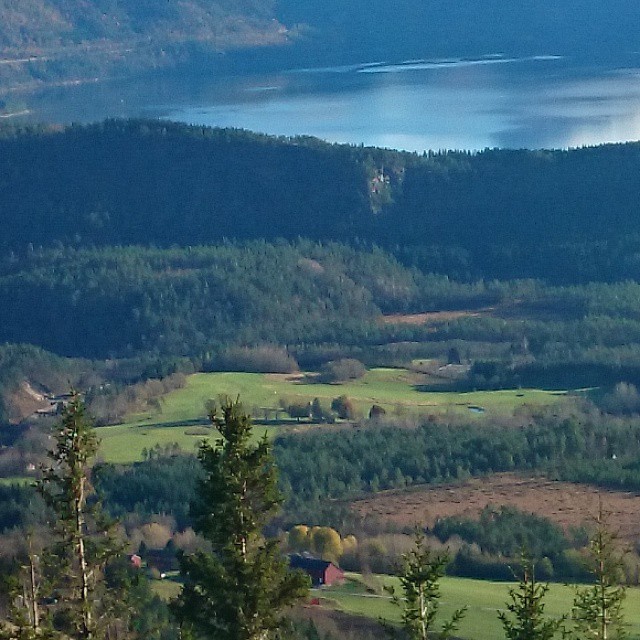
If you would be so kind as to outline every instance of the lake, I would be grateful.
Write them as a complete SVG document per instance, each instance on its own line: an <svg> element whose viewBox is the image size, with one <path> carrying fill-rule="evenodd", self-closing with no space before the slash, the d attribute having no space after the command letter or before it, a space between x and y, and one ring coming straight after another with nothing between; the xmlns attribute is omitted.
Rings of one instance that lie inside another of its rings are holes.
<svg viewBox="0 0 640 640"><path fill-rule="evenodd" d="M627 63L618 67L577 67L569 60L549 55L516 60L496 55L476 59L416 60L395 64L377 63L317 69L302 69L265 75L233 77L210 77L204 72L196 77L163 77L144 81L114 82L48 91L35 104L31 120L86 122L110 117L157 117L200 125L241 128L277 135L311 135L333 142L379 146L420 152L431 149L538 148L563 148L640 139L640 66Z"/></svg>

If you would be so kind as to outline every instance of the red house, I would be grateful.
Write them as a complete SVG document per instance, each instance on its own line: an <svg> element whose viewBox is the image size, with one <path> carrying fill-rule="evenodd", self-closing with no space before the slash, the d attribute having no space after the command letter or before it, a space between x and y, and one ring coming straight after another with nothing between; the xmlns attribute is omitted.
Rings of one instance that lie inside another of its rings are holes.
<svg viewBox="0 0 640 640"><path fill-rule="evenodd" d="M310 576L313 586L320 586L324 585L329 586L333 584L344 580L344 572L330 561L321 560L308 555L291 554L289 558L291 568L302 570Z"/></svg>
<svg viewBox="0 0 640 640"><path fill-rule="evenodd" d="M132 568L139 569L142 567L142 557L137 554L133 554L129 556L129 560Z"/></svg>

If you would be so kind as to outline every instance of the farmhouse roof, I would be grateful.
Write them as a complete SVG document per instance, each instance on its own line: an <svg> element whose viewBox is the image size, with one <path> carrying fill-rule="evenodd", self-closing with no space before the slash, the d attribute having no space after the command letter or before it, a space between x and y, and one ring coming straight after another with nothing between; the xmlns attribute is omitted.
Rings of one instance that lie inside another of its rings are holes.
<svg viewBox="0 0 640 640"><path fill-rule="evenodd" d="M330 561L323 560L307 555L293 554L289 556L291 568L300 569L310 571L323 571L332 564Z"/></svg>

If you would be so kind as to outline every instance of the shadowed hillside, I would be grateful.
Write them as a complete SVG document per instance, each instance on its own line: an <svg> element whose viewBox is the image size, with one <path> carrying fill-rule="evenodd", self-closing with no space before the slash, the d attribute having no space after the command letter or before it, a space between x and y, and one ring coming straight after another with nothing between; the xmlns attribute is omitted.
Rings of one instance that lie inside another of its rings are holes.
<svg viewBox="0 0 640 640"><path fill-rule="evenodd" d="M615 0L605 3L595 0L529 0L514 2L499 0L400 0L391 3L384 0L354 1L329 0L319 3L312 0L280 0L277 6L279 19L287 24L305 23L311 26L305 38L326 56L347 56L356 61L392 56L457 56L502 53L509 55L536 55L545 53L594 58L630 53L636 49L637 31L640 21L640 6L629 0Z"/></svg>
<svg viewBox="0 0 640 640"><path fill-rule="evenodd" d="M279 44L286 42L286 31L274 18L272 0L181 0L127 0L117 2L113 0L31 0L23 2L0 0L0 91L19 85L36 86L42 83L82 80L134 74L159 67L172 67L198 55L213 55L239 48Z"/></svg>
<svg viewBox="0 0 640 640"><path fill-rule="evenodd" d="M611 145L567 151L490 151L474 154L449 152L421 156L377 149L326 144L311 138L275 138L248 133L154 122L110 121L98 125L17 133L7 130L0 138L0 220L3 230L0 248L21 255L38 247L109 245L189 246L216 243L226 239L266 239L307 237L313 240L374 243L393 251L404 264L462 279L536 277L566 284L593 280L608 281L639 278L640 221L636 205L640 192L640 144Z"/></svg>
<svg viewBox="0 0 640 640"><path fill-rule="evenodd" d="M401 0L394 2L357 0L317 2L310 0L161 0L97 0L85 3L79 0L0 0L0 93L16 86L34 87L44 83L102 79L181 65L190 70L215 69L247 70L265 66L274 68L430 57L474 56L495 54L516 55L558 54L590 61L617 60L636 55L636 36L640 22L640 6L629 0L613 0L607 3L588 0L505 2L498 0ZM244 52L240 57L228 53L240 50Z"/></svg>

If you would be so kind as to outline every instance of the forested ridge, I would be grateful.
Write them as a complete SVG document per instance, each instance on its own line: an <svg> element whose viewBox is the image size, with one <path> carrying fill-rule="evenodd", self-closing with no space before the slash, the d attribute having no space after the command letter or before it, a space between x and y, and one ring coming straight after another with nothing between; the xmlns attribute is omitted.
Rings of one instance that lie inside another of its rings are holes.
<svg viewBox="0 0 640 640"><path fill-rule="evenodd" d="M353 63L436 57L480 56L500 53L508 56L558 54L580 59L633 59L640 9L631 0L613 0L605 5L594 0L575 0L526 2L515 5L497 0L459 0L455 2L404 0L390 4L381 0L319 3L294 0L200 0L151 2L98 0L87 4L78 0L34 0L18 3L7 0L0 3L0 59L16 62L0 66L0 94L18 85L34 87L43 83L101 79L181 66L183 71L197 72L205 68L216 73L232 70Z"/></svg>
<svg viewBox="0 0 640 640"><path fill-rule="evenodd" d="M19 256L37 247L143 244L157 246L185 246L217 243L224 239L289 238L374 243L394 252L403 263L460 279L532 277L565 284L639 278L640 223L634 207L640 193L640 144L634 143L561 151L487 151L475 154L446 152L424 156L377 149L326 144L311 138L282 139L238 131L210 129L158 122L110 121L101 124L57 130L14 131L6 128L0 140L0 216L5 232L0 245Z"/></svg>
<svg viewBox="0 0 640 640"><path fill-rule="evenodd" d="M13 230L3 237L4 249L23 251L31 245L77 244L81 246L141 244L161 246L207 244L228 238L277 237L295 238L300 235L317 238L349 237L362 225L368 203L364 169L350 159L350 152L315 141L290 142L231 130L197 129L168 123L115 121L84 127L72 127L61 132L49 131L5 136L1 143L2 183L0 187L3 215L13 220Z"/></svg>
<svg viewBox="0 0 640 640"><path fill-rule="evenodd" d="M30 343L63 356L96 360L138 358L137 371L145 370L144 362L189 358L193 370L228 368L229 349L266 346L286 348L290 360L312 370L337 357L355 357L368 364L401 365L419 356L445 358L454 346L464 361L472 365L470 387L539 386L579 387L624 381L639 383L640 323L639 286L633 282L555 287L531 280L461 282L407 267L381 249L356 248L336 243L321 244L303 240L290 243L257 241L180 249L158 249L138 247L34 250L21 258L7 255L0 265L0 340L7 343ZM411 325L394 319L394 314L434 312L461 309L461 315Z"/></svg>
<svg viewBox="0 0 640 640"><path fill-rule="evenodd" d="M190 34L193 38L208 27L212 30L212 24L207 25L206 19L223 21L215 29L224 34L225 20L235 17L253 21L264 20L272 15L274 4L271 0L215 0L206 2L202 0L191 0L183 3L138 1L113 2L109 0L95 0L89 4L74 0L37 0L19 5L3 0L0 9L4 19L0 31L0 47L13 48L59 44L74 44L96 40L111 39L117 41L147 33L161 33L162 29L175 28L179 25L184 34L189 33L189 28L199 27L199 31Z"/></svg>
<svg viewBox="0 0 640 640"><path fill-rule="evenodd" d="M105 80L110 77L145 73L158 68L167 69L189 61L207 59L210 63L226 51L286 43L286 28L275 20L273 2L269 0L194 0L180 1L94 0L88 3L77 0L33 0L26 2L3 0L0 4L0 58L4 63L0 68L0 96L18 88L36 88L44 83Z"/></svg>
<svg viewBox="0 0 640 640"><path fill-rule="evenodd" d="M296 374L295 379L336 384L330 412L320 401L279 404L299 424L275 437L273 448L286 508L265 530L286 542L295 525L357 541L339 557L345 570L393 572L408 531L381 520L356 514L352 500L383 490L457 482L501 472L535 475L626 491L640 488L640 291L639 276L640 230L635 212L640 146L633 144L560 152L508 152L412 154L161 123L112 121L86 127L3 130L0 139L0 218L5 226L0 259L0 478L34 477L51 447L50 424L84 415L85 401L101 425L112 425L153 404L161 410L164 394L185 385L185 374L204 371L243 371ZM123 540L154 576L177 569L181 555L204 549L189 504L197 494L202 470L178 442L156 443L153 423L135 429L146 438L141 461L121 466L97 461L90 472L94 505L121 519ZM448 570L455 575L507 579L519 548L528 545L545 578L589 580L584 562L587 529L563 530L542 517L508 508L486 508L477 519L442 519L426 531L433 542L456 545ZM548 408L524 403L505 415L461 403L475 413L438 412L433 404L420 405L420 414L374 404L367 419L357 415L341 383L375 366L400 367L415 391L461 391L529 387L576 389ZM42 535L51 514L30 487L0 485L0 541L13 554L27 526ZM156 624L146 635L170 640L175 632L165 606L138 580L145 593L135 625ZM195 436L210 435L210 427L171 419L160 428ZM638 581L640 561L634 554L625 568L625 580ZM21 576L25 566L0 553L0 566ZM69 426L51 432L64 456ZM57 396L71 386L82 390L84 398ZM91 456L97 451L98 431L88 439ZM4 595L0 610L16 602Z"/></svg>
<svg viewBox="0 0 640 640"><path fill-rule="evenodd" d="M410 154L378 149L327 144L311 138L289 139L157 122L111 121L67 128L3 129L0 138L0 218L4 228L0 266L0 341L11 344L31 344L61 356L86 359L69 365L75 381L90 370L121 384L182 372L236 367L282 371L294 366L316 369L331 360L349 356L370 365L404 366L414 358L447 358L452 350L470 369L466 388L614 386L617 382L640 384L638 291L640 235L636 204L640 190L640 144L611 145L567 151ZM454 310L462 314L428 323L395 321L391 315ZM46 387L57 387L59 365L52 359L40 381L26 374L12 374L14 388L20 375ZM9 352L26 363L28 350L12 346ZM254 364L267 353L271 364Z"/></svg>

